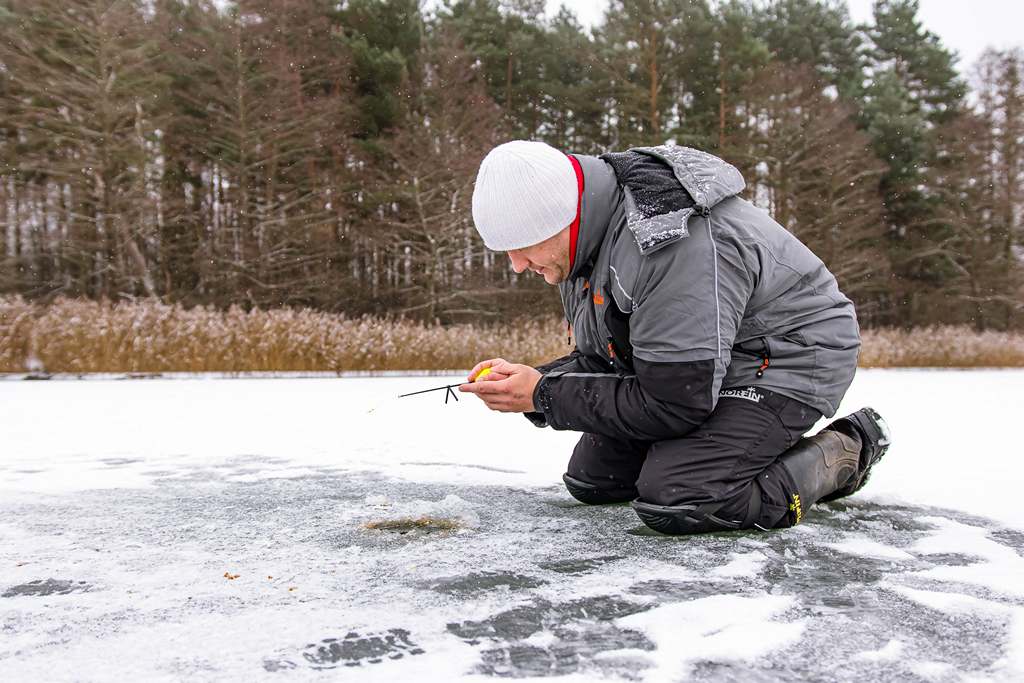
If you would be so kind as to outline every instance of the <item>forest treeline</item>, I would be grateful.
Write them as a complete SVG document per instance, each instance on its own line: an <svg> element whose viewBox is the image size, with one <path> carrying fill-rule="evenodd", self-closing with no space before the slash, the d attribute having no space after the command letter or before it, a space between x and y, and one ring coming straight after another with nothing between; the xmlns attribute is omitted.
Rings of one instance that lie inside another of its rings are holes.
<svg viewBox="0 0 1024 683"><path fill-rule="evenodd" d="M422 9L416 0L1 0L0 5L0 292L44 303L60 297L119 300L151 297L167 304L254 308L305 307L350 315L385 314L449 323L558 310L557 296L535 277L515 276L503 255L486 252L472 227L470 201L476 168L491 146L512 138L540 139L568 152L593 153L672 141L716 153L739 167L748 181L747 195L811 247L834 270L865 326L971 325L979 329L1024 328L1024 152L1024 53L991 50L961 74L954 54L920 24L916 0L877 0L871 23L856 26L839 0L612 0L599 24L587 30L568 9L547 17L542 0L445 0Z"/></svg>

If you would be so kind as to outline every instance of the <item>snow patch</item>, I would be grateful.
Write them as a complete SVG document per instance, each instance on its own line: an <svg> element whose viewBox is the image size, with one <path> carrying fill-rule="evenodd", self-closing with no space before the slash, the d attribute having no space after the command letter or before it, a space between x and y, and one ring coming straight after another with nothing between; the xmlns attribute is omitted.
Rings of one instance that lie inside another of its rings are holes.
<svg viewBox="0 0 1024 683"><path fill-rule="evenodd" d="M767 559L761 552L753 552L744 554L738 553L733 553L729 562L725 565L716 568L710 572L711 576L717 578L752 578L757 576Z"/></svg>
<svg viewBox="0 0 1024 683"><path fill-rule="evenodd" d="M937 683L950 680L957 678L955 669L951 664L944 662L928 661L910 663L909 668L913 673L928 681Z"/></svg>
<svg viewBox="0 0 1024 683"><path fill-rule="evenodd" d="M857 654L854 658L858 660L876 662L884 662L896 660L904 651L904 644L900 641L892 638L887 644L878 650L866 651Z"/></svg>
<svg viewBox="0 0 1024 683"><path fill-rule="evenodd" d="M618 619L618 625L644 632L656 646L656 651L646 654L655 666L645 673L645 680L655 681L676 680L685 676L693 663L700 661L750 661L793 644L799 640L805 628L804 621L780 622L772 619L793 607L796 600L790 596L747 597L732 595L718 595L691 601L671 604Z"/></svg>
<svg viewBox="0 0 1024 683"><path fill-rule="evenodd" d="M1009 680L1024 680L1024 606L1003 604L963 594L924 590L901 586L888 585L889 588L899 594L924 606L944 613L975 616L1007 623L1008 638L1004 656L996 663L995 670ZM914 672L930 680L937 680L928 676L933 674L940 677L949 673L944 669L932 667L930 663L919 663L925 668L921 671L932 672L927 675L913 667Z"/></svg>
<svg viewBox="0 0 1024 683"><path fill-rule="evenodd" d="M901 549L875 541L862 536L854 536L840 542L824 544L825 546L846 554L862 557L902 561L913 560L914 556Z"/></svg>
<svg viewBox="0 0 1024 683"><path fill-rule="evenodd" d="M906 575L942 581L969 584L982 587L995 592L1024 599L1024 560L1014 549L990 539L988 530L940 517L926 517L921 520L938 529L935 534L920 539L911 546L912 551L922 554L957 554L980 558L985 561L963 565L943 565Z"/></svg>

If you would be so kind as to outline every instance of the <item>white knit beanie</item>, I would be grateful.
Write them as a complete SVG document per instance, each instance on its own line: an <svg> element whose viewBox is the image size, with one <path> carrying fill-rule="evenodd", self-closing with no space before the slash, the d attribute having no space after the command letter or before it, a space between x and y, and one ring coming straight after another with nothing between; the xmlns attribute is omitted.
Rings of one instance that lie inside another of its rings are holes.
<svg viewBox="0 0 1024 683"><path fill-rule="evenodd" d="M472 212L476 228L488 248L498 252L527 247L549 239L568 226L575 219L578 202L578 189L575 171L567 155L542 142L517 140L499 145L490 151L480 165L472 199Z"/></svg>

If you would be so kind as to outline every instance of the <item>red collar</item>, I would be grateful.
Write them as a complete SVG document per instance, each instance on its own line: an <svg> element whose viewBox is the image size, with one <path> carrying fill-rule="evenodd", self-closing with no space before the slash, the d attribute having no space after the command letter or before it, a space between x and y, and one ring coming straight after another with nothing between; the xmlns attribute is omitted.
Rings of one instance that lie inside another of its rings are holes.
<svg viewBox="0 0 1024 683"><path fill-rule="evenodd" d="M582 196L584 188L584 179L581 167L577 159L571 155L567 155L571 162L576 175L578 191L577 208L576 215L570 226L570 250L569 271L572 271L576 253L581 214L581 208Z"/></svg>

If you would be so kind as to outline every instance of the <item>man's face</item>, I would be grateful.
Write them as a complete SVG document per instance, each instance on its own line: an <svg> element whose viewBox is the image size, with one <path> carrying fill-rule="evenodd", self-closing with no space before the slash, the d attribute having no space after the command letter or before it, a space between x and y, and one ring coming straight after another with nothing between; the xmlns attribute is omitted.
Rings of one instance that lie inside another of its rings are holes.
<svg viewBox="0 0 1024 683"><path fill-rule="evenodd" d="M520 249L511 250L507 252L511 262L513 270L517 273L522 273L528 268L543 277L546 283L554 285L564 281L569 274L570 231L567 227L555 235L540 243Z"/></svg>

